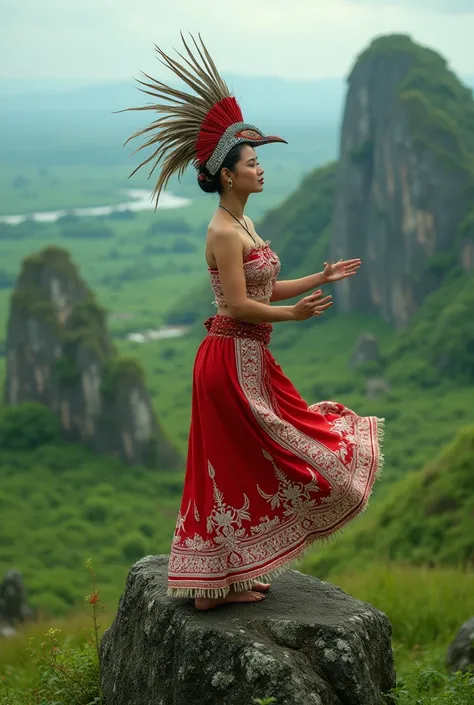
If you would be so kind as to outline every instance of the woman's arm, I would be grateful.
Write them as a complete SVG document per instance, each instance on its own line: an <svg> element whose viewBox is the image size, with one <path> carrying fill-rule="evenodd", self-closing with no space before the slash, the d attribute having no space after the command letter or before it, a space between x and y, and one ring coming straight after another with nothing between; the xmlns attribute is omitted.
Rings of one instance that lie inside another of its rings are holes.
<svg viewBox="0 0 474 705"><path fill-rule="evenodd" d="M300 295L308 291L319 287L326 282L322 271L302 278L291 280L286 280L276 281L273 286L273 290L271 298L271 302L290 299Z"/></svg>
<svg viewBox="0 0 474 705"><path fill-rule="evenodd" d="M280 281L274 282L271 301L278 301L288 299L302 294L309 290L327 283L332 283L355 275L361 265L361 261L358 257L357 259L345 260L342 259L335 263L324 262L325 266L323 271L309 276L293 280Z"/></svg>

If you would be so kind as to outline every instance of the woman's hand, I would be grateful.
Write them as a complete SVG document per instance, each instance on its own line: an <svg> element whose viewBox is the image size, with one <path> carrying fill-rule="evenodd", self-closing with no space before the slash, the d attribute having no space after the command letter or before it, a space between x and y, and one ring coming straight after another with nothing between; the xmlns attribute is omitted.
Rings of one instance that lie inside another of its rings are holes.
<svg viewBox="0 0 474 705"><path fill-rule="evenodd" d="M333 282L352 276L356 274L361 264L361 259L344 260L342 259L335 263L324 262L323 279L325 283Z"/></svg>
<svg viewBox="0 0 474 705"><path fill-rule="evenodd" d="M322 290L317 290L312 294L298 301L292 308L294 316L294 320L305 320L313 316L319 316L323 314L326 309L332 305L332 297L329 295L323 298L321 298L323 294Z"/></svg>

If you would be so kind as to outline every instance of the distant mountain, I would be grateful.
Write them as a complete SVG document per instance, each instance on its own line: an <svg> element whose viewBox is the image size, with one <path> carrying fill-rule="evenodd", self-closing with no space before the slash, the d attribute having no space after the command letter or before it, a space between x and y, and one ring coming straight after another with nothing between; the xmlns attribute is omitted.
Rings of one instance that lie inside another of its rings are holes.
<svg viewBox="0 0 474 705"><path fill-rule="evenodd" d="M230 75L224 75L229 85L241 102L245 117L250 122L263 120L271 128L273 123L312 124L337 120L341 114L344 91L344 79L338 77L311 81L294 81L272 77ZM140 92L136 81L81 86L74 82L70 87L59 82L23 82L17 85L2 78L0 84L0 96L2 100L2 111L4 115L23 113L35 114L42 113L72 112L97 116L108 115L115 111L148 103L151 99Z"/></svg>
<svg viewBox="0 0 474 705"><path fill-rule="evenodd" d="M276 116L276 123L309 124L339 120L342 113L346 87L345 77L336 77L314 80L292 80L269 76L246 76L224 73L224 77L241 102L244 114L249 121L265 120L272 124L272 115ZM47 112L70 111L95 114L108 114L127 107L145 104L149 101L149 97L140 93L135 80L93 84L78 80L18 80L0 78L1 114L7 115L23 112ZM461 77L461 82L474 89L474 75Z"/></svg>

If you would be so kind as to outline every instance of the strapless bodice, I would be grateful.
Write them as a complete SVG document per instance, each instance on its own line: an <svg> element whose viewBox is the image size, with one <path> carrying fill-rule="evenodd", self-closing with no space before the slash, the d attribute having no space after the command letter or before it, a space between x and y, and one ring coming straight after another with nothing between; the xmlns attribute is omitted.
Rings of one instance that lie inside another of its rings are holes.
<svg viewBox="0 0 474 705"><path fill-rule="evenodd" d="M247 249L244 255L243 266L246 284L247 297L256 301L270 300L272 293L274 284L280 272L281 264L278 256L270 247L270 241L266 241L264 244L253 246ZM213 303L217 306L227 307L218 269L208 268L210 274L211 284L215 299Z"/></svg>

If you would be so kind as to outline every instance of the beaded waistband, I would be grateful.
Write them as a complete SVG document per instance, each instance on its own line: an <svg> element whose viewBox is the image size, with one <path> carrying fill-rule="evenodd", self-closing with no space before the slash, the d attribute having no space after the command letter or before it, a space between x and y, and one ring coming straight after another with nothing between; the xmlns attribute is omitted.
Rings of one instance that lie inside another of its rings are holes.
<svg viewBox="0 0 474 705"><path fill-rule="evenodd" d="M228 316L216 314L205 321L204 325L208 331L208 335L215 336L232 337L247 338L259 341L266 345L270 343L273 326L271 323L251 323L233 318Z"/></svg>

